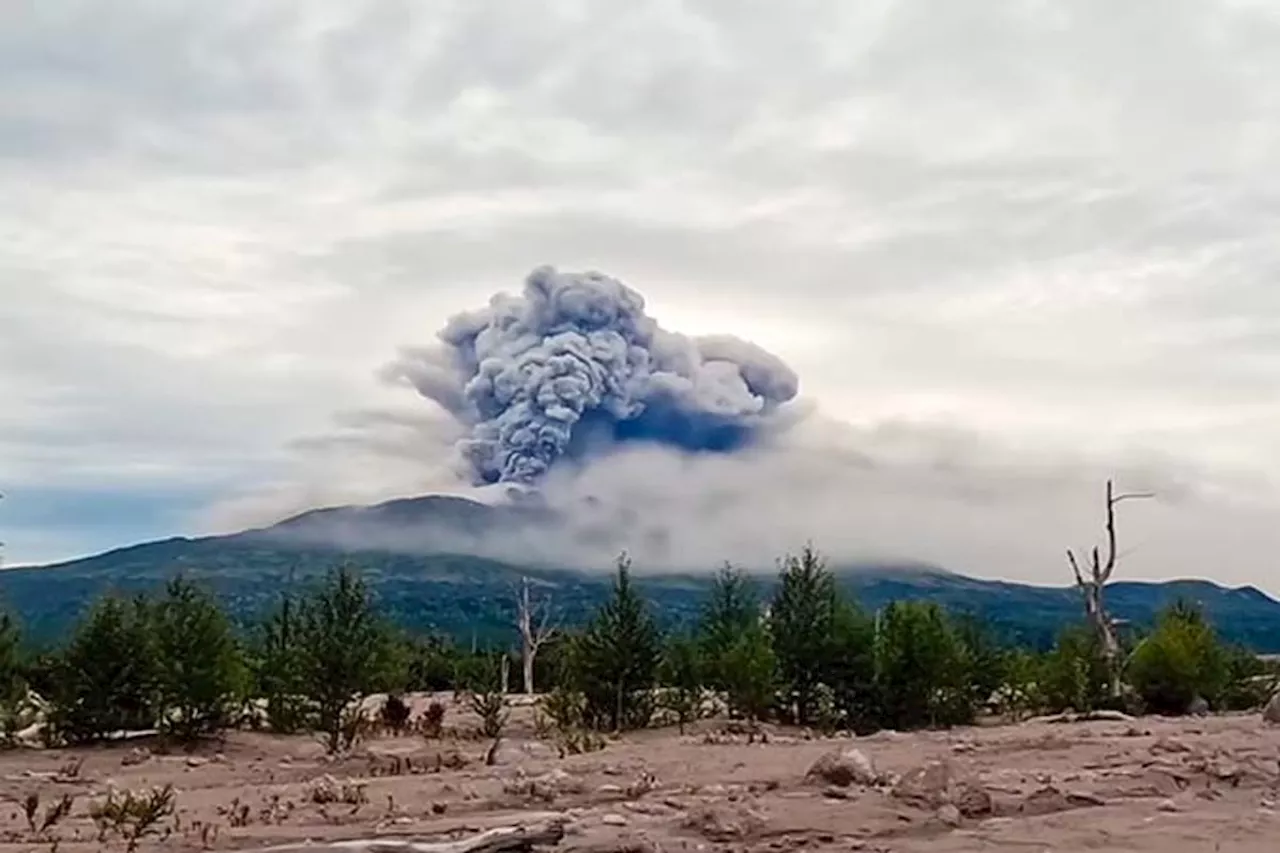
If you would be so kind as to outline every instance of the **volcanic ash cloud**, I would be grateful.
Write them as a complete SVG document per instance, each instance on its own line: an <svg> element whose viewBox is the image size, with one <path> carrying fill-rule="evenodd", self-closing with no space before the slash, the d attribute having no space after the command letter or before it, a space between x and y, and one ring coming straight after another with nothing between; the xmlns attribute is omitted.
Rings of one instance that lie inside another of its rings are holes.
<svg viewBox="0 0 1280 853"><path fill-rule="evenodd" d="M627 442L649 442L692 452L732 452L750 445L779 420L778 409L798 395L798 377L784 362L759 346L731 336L690 337L665 330L646 314L643 296L618 280L596 272L568 273L542 266L529 273L520 296L503 293L491 298L488 307L454 316L438 334L438 346L404 351L388 371L391 378L406 381L457 419L467 431L457 447L475 483L535 483L562 459L579 459Z"/></svg>

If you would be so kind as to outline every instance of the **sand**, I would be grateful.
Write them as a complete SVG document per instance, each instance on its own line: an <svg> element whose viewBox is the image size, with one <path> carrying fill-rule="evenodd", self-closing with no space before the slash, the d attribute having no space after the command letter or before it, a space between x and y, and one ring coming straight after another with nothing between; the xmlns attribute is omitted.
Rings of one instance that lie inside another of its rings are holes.
<svg viewBox="0 0 1280 853"><path fill-rule="evenodd" d="M328 760L316 739L241 732L187 754L137 742L89 749L21 750L0 754L0 848L7 850L126 850L127 842L112 830L102 844L89 810L110 792L174 785L176 811L139 842L139 850L250 850L268 845L364 838L434 840L468 837L486 829L551 819L565 825L560 851L1049 851L1272 852L1280 845L1280 729L1267 725L1255 714L1183 719L1144 718L1132 722L1030 723L854 738L772 729L768 743L750 744L723 722L703 721L683 736L674 729L644 731L609 741L600 752L562 757L553 743L535 738L526 708L518 711L492 766L483 764L490 743L465 736L475 722L455 707L448 722L462 733L434 742L415 737L372 737L343 759ZM851 749L862 753L857 780L841 786L805 776L824 754ZM73 798L71 812L43 835L30 829L21 805L32 792L41 797L36 821L65 794Z"/></svg>

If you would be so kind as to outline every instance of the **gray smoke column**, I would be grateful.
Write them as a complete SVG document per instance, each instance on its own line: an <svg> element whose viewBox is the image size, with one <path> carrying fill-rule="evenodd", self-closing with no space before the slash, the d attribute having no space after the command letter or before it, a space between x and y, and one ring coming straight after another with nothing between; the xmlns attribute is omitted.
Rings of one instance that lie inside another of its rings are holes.
<svg viewBox="0 0 1280 853"><path fill-rule="evenodd" d="M778 409L798 393L798 376L781 360L756 345L730 336L689 337L664 330L645 312L644 297L618 280L599 273L565 273L541 266L528 275L521 295L498 294L486 308L454 316L438 334L441 346L408 350L388 369L391 378L411 383L422 395L438 403L469 430L458 446L477 483L534 483L563 458L580 458L619 442L649 441L691 451L731 452L752 443L771 425Z"/></svg>

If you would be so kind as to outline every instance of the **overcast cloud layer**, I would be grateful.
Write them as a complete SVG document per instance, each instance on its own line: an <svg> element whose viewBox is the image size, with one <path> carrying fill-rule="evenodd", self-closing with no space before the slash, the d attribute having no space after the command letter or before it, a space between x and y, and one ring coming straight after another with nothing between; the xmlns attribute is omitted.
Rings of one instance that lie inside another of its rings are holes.
<svg viewBox="0 0 1280 853"><path fill-rule="evenodd" d="M619 456L552 490L565 503L588 493L668 529L652 560L711 562L814 541L837 555L920 557L966 573L1065 582L1062 548L1093 541L1102 477L1161 492L1159 502L1125 505L1131 576L1199 575L1272 589L1280 537L1280 13L1274 4L1228 0L945 3L727 0L484 2L46 0L0 4L0 531L8 563L68 557L151 537L234 529L317 504L446 490L455 427L414 394L376 378L400 346L427 343L448 316L519 284L533 266L602 270L637 288L663 326L690 335L734 333L779 354L797 371L808 416L789 445L734 459Z"/></svg>

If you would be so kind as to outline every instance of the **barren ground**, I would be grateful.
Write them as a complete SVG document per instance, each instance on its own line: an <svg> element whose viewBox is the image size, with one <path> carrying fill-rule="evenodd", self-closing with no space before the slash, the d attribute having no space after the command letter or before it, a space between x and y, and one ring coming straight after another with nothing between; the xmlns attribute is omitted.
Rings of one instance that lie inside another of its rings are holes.
<svg viewBox="0 0 1280 853"><path fill-rule="evenodd" d="M88 808L111 788L136 790L172 783L177 790L177 813L140 850L243 850L292 842L364 838L445 839L558 814L568 819L562 851L1047 851L1274 852L1280 844L1280 727L1267 727L1256 714L1180 720L1145 718L1135 722L1035 723L863 738L807 739L801 732L775 731L767 744L750 745L706 721L683 737L673 729L632 734L590 754L560 758L555 748L534 738L527 709L518 709L494 766L483 765L486 742L457 738L428 742L419 738L379 738L366 742L351 756L327 762L317 741L240 732L194 753L151 754L137 743L92 749L16 751L0 756L0 849L5 850L125 850L117 837L100 844ZM839 787L806 780L806 772L824 752L860 749L886 778L880 784ZM952 793L932 802L905 799L893 781L932 759L949 761ZM73 811L41 840L29 830L21 803L34 791L41 796L40 812L66 794L74 796ZM358 803L315 803L314 791L330 788ZM467 731L475 722L454 707L447 724ZM960 798L954 779L971 793ZM457 755L470 763L451 769Z"/></svg>

